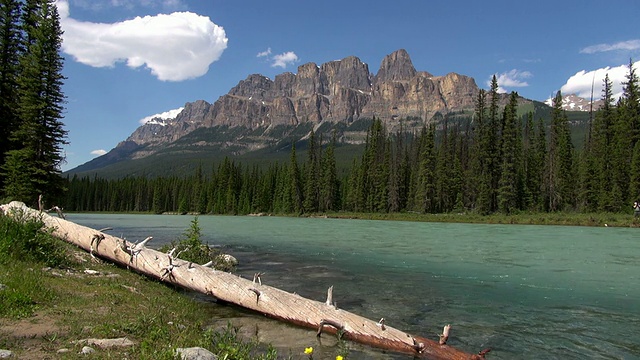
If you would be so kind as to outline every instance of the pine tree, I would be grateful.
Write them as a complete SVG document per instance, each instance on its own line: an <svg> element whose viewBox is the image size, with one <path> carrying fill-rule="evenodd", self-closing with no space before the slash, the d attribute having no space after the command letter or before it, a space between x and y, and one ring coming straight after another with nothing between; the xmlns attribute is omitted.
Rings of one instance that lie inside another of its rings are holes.
<svg viewBox="0 0 640 360"><path fill-rule="evenodd" d="M302 213L303 209L302 185L300 178L300 172L297 161L295 143L293 141L292 146L289 168L289 203L287 207L287 211L292 213L298 214Z"/></svg>
<svg viewBox="0 0 640 360"><path fill-rule="evenodd" d="M308 144L306 170L307 170L305 179L304 190L304 199L303 204L304 212L309 213L313 213L318 211L318 200L319 178L318 154L314 131L312 130L309 137Z"/></svg>
<svg viewBox="0 0 640 360"><path fill-rule="evenodd" d="M620 121L626 123L630 131L627 135L627 141L623 142L622 147L627 146L624 153L627 156L623 159L626 160L625 164L630 165L634 154L633 153L637 143L640 142L640 86L638 76L631 60L630 61L626 80L623 84L623 93L620 101L619 112L621 117ZM622 200L627 204L637 200L637 195L633 190L638 188L637 179L637 175L633 174L629 171L630 166L628 166L624 169L620 168L621 178L622 181L628 181L628 188L621 181L621 187L626 193ZM623 207L627 205L620 205Z"/></svg>
<svg viewBox="0 0 640 360"><path fill-rule="evenodd" d="M502 138L502 160L498 193L499 206L499 210L504 213L508 214L517 209L519 196L519 155L519 141L518 132L521 130L517 120L517 100L518 96L516 92L512 92L510 96L508 105L504 108Z"/></svg>
<svg viewBox="0 0 640 360"><path fill-rule="evenodd" d="M472 165L474 170L475 186L472 185L472 193L477 194L475 197L475 205L477 210L482 214L489 214L492 210L492 174L491 170L492 156L492 149L495 140L492 134L492 127L487 117L486 104L486 92L481 88L476 101L475 116L476 124L474 134L474 147Z"/></svg>
<svg viewBox="0 0 640 360"><path fill-rule="evenodd" d="M594 208L601 210L609 210L613 207L610 189L611 189L610 183L613 175L613 150L615 114L613 105L612 84L607 73L603 82L602 101L603 105L596 113L592 127L591 156L595 174L593 189L595 197L595 201Z"/></svg>
<svg viewBox="0 0 640 360"><path fill-rule="evenodd" d="M334 211L338 210L339 190L339 184L337 174L335 155L336 135L334 131L332 140L325 153L322 160L322 172L320 198L320 211Z"/></svg>
<svg viewBox="0 0 640 360"><path fill-rule="evenodd" d="M433 212L435 199L435 169L436 165L435 160L435 126L431 124L428 130L424 126L420 139L420 156L418 162L418 171L416 179L416 189L415 210L424 213L428 213Z"/></svg>
<svg viewBox="0 0 640 360"><path fill-rule="evenodd" d="M60 166L64 159L62 152L62 145L66 144L66 132L61 121L65 99L62 91L63 79L63 58L60 54L62 35L57 7L52 0L27 1L24 19L24 29L27 40L25 51L19 59L21 74L18 80L18 115L20 119L20 125L12 134L11 138L18 148L8 151L5 164L2 168L7 180L22 176L16 173L25 173L28 177L28 182L19 186L25 190L21 193L15 193L16 186L6 181L4 191L7 196L20 199L32 205L40 193L52 197L63 191L63 182L60 176ZM16 167L17 162L22 166Z"/></svg>
<svg viewBox="0 0 640 360"><path fill-rule="evenodd" d="M628 72L626 76L626 80L623 84L623 94L621 100L621 108L624 112L628 120L631 125L632 133L631 141L633 145L640 140L640 85L638 76L632 60L630 59L628 68Z"/></svg>
<svg viewBox="0 0 640 360"><path fill-rule="evenodd" d="M0 3L0 165L4 164L7 152L13 148L10 139L10 135L16 130L19 123L18 113L16 112L18 100L19 57L21 52L22 35L20 29L21 2L17 0L1 0ZM5 178L0 176L0 190L4 187ZM14 186L23 186L20 184L14 184Z"/></svg>
<svg viewBox="0 0 640 360"><path fill-rule="evenodd" d="M558 91L553 101L551 132L549 143L549 150L547 167L549 203L549 211L553 211L566 210L570 205L575 204L574 184L575 180L573 172L573 150L567 116L562 108L562 96L560 91Z"/></svg>
<svg viewBox="0 0 640 360"><path fill-rule="evenodd" d="M497 77L493 75L489 92L490 96L490 101L488 111L488 127L486 155L487 157L487 165L490 177L490 185L489 189L490 203L489 211L492 212L496 211L498 207L497 191L499 186L500 173L502 160L501 162L501 131L503 127L501 124L499 110L499 98Z"/></svg>

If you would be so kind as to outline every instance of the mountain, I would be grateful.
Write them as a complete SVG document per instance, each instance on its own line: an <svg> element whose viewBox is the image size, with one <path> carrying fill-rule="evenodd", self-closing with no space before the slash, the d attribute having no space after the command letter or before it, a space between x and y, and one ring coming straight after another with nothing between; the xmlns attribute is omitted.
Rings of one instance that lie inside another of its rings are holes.
<svg viewBox="0 0 640 360"><path fill-rule="evenodd" d="M286 72L278 75L272 80L260 74L249 75L212 104L202 100L187 103L177 115L149 118L127 138L106 154L67 172L71 174L108 174L112 176L166 172L184 172L196 162L221 160L226 156L269 159L278 158L277 151L288 148L293 141L304 140L312 129L326 140L335 135L340 145L358 145L364 142L369 124L374 117L383 119L389 131L395 131L401 126L404 131L418 130L427 122L459 117L469 118L473 112L479 89L473 78L455 73L435 76L426 71L416 70L408 53L402 48L386 56L375 75L371 73L367 64L354 56L318 65L312 62L299 66L296 73ZM532 105L532 101L521 98L520 103ZM507 98L506 94L500 100L504 106Z"/></svg>
<svg viewBox="0 0 640 360"><path fill-rule="evenodd" d="M568 111L585 111L587 112L592 110L594 111L598 110L603 103L601 99L594 100L592 105L591 101L587 99L581 97L575 94L569 94L567 95L563 95L562 109ZM553 99L549 97L544 103L551 107L553 106Z"/></svg>

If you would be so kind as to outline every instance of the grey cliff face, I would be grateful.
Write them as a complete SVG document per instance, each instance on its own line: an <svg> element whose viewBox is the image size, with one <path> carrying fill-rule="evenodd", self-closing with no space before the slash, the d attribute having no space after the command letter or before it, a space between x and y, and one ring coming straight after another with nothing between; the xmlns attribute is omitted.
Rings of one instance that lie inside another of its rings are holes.
<svg viewBox="0 0 640 360"><path fill-rule="evenodd" d="M391 54L387 55L383 60L376 76L376 82L395 81L407 81L412 79L417 73L417 72L413 65L408 53L404 49L400 49Z"/></svg>
<svg viewBox="0 0 640 360"><path fill-rule="evenodd" d="M224 126L231 128L240 127L253 131L262 129L266 133L275 126L283 125L292 126L308 123L316 125L324 122L339 123L374 117L384 119L392 128L404 118L421 119L428 122L436 113L445 114L452 111L472 110L479 90L474 80L467 76L451 73L444 76L434 76L427 72L416 70L407 52L402 49L388 55L383 59L376 75L371 74L368 66L355 56L325 63L319 66L311 62L299 66L296 74L288 72L277 75L274 81L260 74L253 74L242 80L225 95L221 96L214 104L201 100L186 104L183 111L173 120L167 121L165 125L149 124L141 126L127 140L143 146L151 153L153 147L167 145L198 128Z"/></svg>

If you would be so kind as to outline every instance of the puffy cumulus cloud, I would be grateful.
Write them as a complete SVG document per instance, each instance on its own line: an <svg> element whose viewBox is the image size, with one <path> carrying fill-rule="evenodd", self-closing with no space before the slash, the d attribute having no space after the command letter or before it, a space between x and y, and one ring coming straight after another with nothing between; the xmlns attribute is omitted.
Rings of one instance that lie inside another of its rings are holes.
<svg viewBox="0 0 640 360"><path fill-rule="evenodd" d="M503 93L507 92L507 88L522 87L526 87L530 85L524 80L532 77L533 75L528 71L522 71L515 69L510 70L510 71L499 74L495 74L497 79L498 85L499 86L498 91L499 93ZM491 86L492 77L486 82L487 86Z"/></svg>
<svg viewBox="0 0 640 360"><path fill-rule="evenodd" d="M616 51L620 50L627 51L631 51L640 49L640 39L635 39L633 40L624 41L611 44L599 44L586 47L580 50L580 53L591 54L601 52Z"/></svg>
<svg viewBox="0 0 640 360"><path fill-rule="evenodd" d="M288 51L290 52L281 53L283 54L274 55L272 59L273 61L271 65L273 67L279 67L286 68L288 65L296 63L298 60L298 56L292 51Z"/></svg>
<svg viewBox="0 0 640 360"><path fill-rule="evenodd" d="M91 155L101 156L107 153L107 151L103 149L98 149L90 152Z"/></svg>
<svg viewBox="0 0 640 360"><path fill-rule="evenodd" d="M185 107L179 107L181 108L171 110L161 113L145 117L145 118L139 120L140 125L143 125L155 119L160 119L165 120L174 119L181 113L184 108Z"/></svg>
<svg viewBox="0 0 640 360"><path fill-rule="evenodd" d="M604 89L604 79L607 74L612 85L612 94L616 100L622 95L623 87L623 82L625 82L629 71L628 64L615 67L607 67L589 71L582 70L571 76L561 88L562 94L574 94L587 99L591 98L592 85L593 83L593 94L596 99L601 98L603 87ZM640 68L640 60L633 65L637 72Z"/></svg>
<svg viewBox="0 0 640 360"><path fill-rule="evenodd" d="M227 38L223 28L215 24L207 17L188 12L177 12L153 16L137 17L133 19L111 24L78 21L70 17L68 1L57 0L57 4L64 33L62 47L64 52L73 56L76 61L94 67L112 67L119 62L124 62L131 68L145 67L161 81L180 81L205 75L211 63L217 61L227 46Z"/></svg>

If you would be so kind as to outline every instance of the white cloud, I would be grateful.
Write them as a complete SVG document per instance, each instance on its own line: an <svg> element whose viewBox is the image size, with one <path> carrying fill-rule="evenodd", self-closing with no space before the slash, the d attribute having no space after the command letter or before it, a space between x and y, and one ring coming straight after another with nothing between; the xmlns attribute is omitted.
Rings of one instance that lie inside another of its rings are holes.
<svg viewBox="0 0 640 360"><path fill-rule="evenodd" d="M607 67L589 71L582 70L571 76L561 88L562 94L575 94L584 98L590 99L591 95L592 83L594 90L594 99L601 98L604 86L603 81L607 73L612 84L612 93L615 99L618 99L622 94L623 87L622 83L626 81L626 77L628 74L628 65L621 65L616 67ZM640 69L640 60L633 65L635 69Z"/></svg>
<svg viewBox="0 0 640 360"><path fill-rule="evenodd" d="M180 108L171 110L161 113L145 117L145 118L139 120L139 124L143 125L154 119L159 118L165 120L171 119L175 119L180 113L185 108L183 107Z"/></svg>
<svg viewBox="0 0 640 360"><path fill-rule="evenodd" d="M298 57L297 56L294 52L290 51L285 53L284 53L273 56L273 63L270 65L273 67L279 67L286 68L287 66L288 65L293 64L298 61Z"/></svg>
<svg viewBox="0 0 640 360"><path fill-rule="evenodd" d="M515 69L510 70L510 71L496 75L499 88L498 89L498 93L503 93L507 92L506 88L521 87L526 87L530 85L524 80L532 77L533 75L528 71L522 71ZM491 77L487 82L487 86L491 86Z"/></svg>
<svg viewBox="0 0 640 360"><path fill-rule="evenodd" d="M98 149L90 152L91 155L101 156L107 153L107 151L103 149Z"/></svg>
<svg viewBox="0 0 640 360"><path fill-rule="evenodd" d="M271 53L271 48L269 47L268 49L262 52L259 52L257 55L257 57L268 57Z"/></svg>
<svg viewBox="0 0 640 360"><path fill-rule="evenodd" d="M110 24L78 21L69 16L69 3L64 0L58 0L57 4L60 15L62 28L64 32L62 48L64 52L73 56L78 62L95 67L112 67L119 62L125 62L131 69L143 66L159 79L165 81L180 81L198 77L207 73L210 64L218 60L227 46L227 38L223 28L213 23L208 17L189 12L177 12L153 16L137 17L133 19Z"/></svg>
<svg viewBox="0 0 640 360"><path fill-rule="evenodd" d="M613 51L622 50L636 50L640 49L640 39L636 39L632 40L624 41L611 44L599 44L586 47L580 50L580 53L593 54L593 53Z"/></svg>

